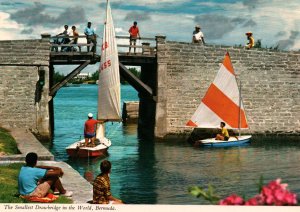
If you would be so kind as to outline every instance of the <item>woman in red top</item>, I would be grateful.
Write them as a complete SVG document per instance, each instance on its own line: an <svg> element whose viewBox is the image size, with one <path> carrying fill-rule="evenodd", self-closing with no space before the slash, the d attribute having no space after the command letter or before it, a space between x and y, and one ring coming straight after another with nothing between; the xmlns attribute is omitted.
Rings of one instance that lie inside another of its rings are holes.
<svg viewBox="0 0 300 212"><path fill-rule="evenodd" d="M138 29L137 24L136 20L133 24L133 26L131 26L129 30L130 36L130 41L129 54L131 51L131 45L135 45L134 46L136 45L136 41L138 37L140 40L139 27ZM134 53L136 53L136 48L134 48Z"/></svg>
<svg viewBox="0 0 300 212"><path fill-rule="evenodd" d="M101 123L103 122L93 119L93 114L91 113L88 114L88 119L85 123L84 128L85 146L89 146L88 145L90 139L91 141L92 146L95 146L96 126L97 123Z"/></svg>

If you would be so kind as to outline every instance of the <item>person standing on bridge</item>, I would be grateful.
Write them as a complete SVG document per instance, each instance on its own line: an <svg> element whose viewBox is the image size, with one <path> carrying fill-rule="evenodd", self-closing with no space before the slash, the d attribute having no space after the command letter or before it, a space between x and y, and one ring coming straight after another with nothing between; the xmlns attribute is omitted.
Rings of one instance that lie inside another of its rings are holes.
<svg viewBox="0 0 300 212"><path fill-rule="evenodd" d="M198 25L195 26L195 31L193 33L192 43L201 44L205 44L204 37L204 35L200 29L202 28Z"/></svg>
<svg viewBox="0 0 300 212"><path fill-rule="evenodd" d="M137 23L138 22L134 21L133 26L131 26L128 32L130 33L130 40L129 55L131 51L131 45L132 45L136 46L136 40L139 39L140 39L139 28L137 27ZM136 47L134 47L134 52L136 55Z"/></svg>
<svg viewBox="0 0 300 212"><path fill-rule="evenodd" d="M253 35L252 32L248 32L246 33L245 33L247 37L248 42L246 46L245 45L246 49L249 49L253 47L254 45L254 39L252 35Z"/></svg>
<svg viewBox="0 0 300 212"><path fill-rule="evenodd" d="M91 52L96 52L96 46L97 42L96 39L96 35L94 29L91 28L91 24L92 25L90 21L89 23L88 21L87 26L84 30L84 34L86 35L87 43L88 44L93 43L93 48L92 46ZM90 49L88 45L87 47L87 51L89 52L89 48Z"/></svg>
<svg viewBox="0 0 300 212"><path fill-rule="evenodd" d="M110 180L111 166L111 162L107 160L105 160L101 162L100 167L101 172L95 179L93 183L93 203L96 204L110 204L108 203L117 204L123 204L122 200L116 198L112 196L110 186Z"/></svg>
<svg viewBox="0 0 300 212"><path fill-rule="evenodd" d="M59 41L58 43L63 44L68 44L70 42L70 38L69 37L70 33L68 31L68 25L64 25L64 30L63 32L58 34L57 36L61 36L63 37L60 43ZM69 48L66 46L62 46L61 49L61 51L65 51Z"/></svg>
<svg viewBox="0 0 300 212"><path fill-rule="evenodd" d="M78 40L79 34L76 29L76 26L72 26L73 38L70 43L73 44L78 44ZM81 47L79 46L78 45L79 51L81 51ZM75 47L71 48L74 49L74 48Z"/></svg>

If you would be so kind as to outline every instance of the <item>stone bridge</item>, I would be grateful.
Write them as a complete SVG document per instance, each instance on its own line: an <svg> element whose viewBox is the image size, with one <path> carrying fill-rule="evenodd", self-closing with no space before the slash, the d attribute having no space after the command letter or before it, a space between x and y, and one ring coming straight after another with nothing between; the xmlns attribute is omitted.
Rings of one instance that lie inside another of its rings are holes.
<svg viewBox="0 0 300 212"><path fill-rule="evenodd" d="M155 47L151 47L151 53L144 51L136 55L126 55L120 51L120 72L139 93L140 100L139 133L143 134L145 128L156 138L165 138L171 135L189 135L193 129L185 127L186 121L190 118L213 79L227 50L231 57L235 71L242 82L243 102L245 106L251 133L256 134L279 134L300 135L300 52L289 52L264 49L255 49L247 50L240 47L209 45L202 46L189 43L167 41L164 36L156 36ZM53 122L53 99L57 90L71 78L77 75L86 65L99 61L99 55L84 52L80 53L57 54L51 50L50 36L43 36L42 39L32 40L20 40L0 41L0 126L8 128L26 128L47 138L51 137ZM58 85L53 85L54 64L79 64L77 68ZM141 65L141 79L136 79L127 72L125 65ZM150 49L147 45L141 49Z"/></svg>

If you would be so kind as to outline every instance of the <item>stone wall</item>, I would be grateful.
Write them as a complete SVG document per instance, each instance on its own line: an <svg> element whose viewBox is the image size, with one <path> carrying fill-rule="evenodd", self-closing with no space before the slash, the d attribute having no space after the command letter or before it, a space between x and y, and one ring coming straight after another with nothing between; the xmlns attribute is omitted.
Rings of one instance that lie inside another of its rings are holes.
<svg viewBox="0 0 300 212"><path fill-rule="evenodd" d="M245 106L247 118L250 128L250 132L254 134L300 134L300 52L285 52L254 49L248 50L241 48L208 45L202 46L188 43L166 42L164 37L157 37L158 45L157 43L158 74L156 120L155 133L156 137L162 137L172 134L185 134L193 130L185 127L186 122L188 121L198 106L207 89L214 78L227 51L229 52L235 71L242 83L243 102Z"/></svg>
<svg viewBox="0 0 300 212"><path fill-rule="evenodd" d="M50 56L49 47L49 39L42 39L38 40L24 40L0 41L0 126L7 128L21 128L30 129L36 131L42 135L49 136L50 132L49 119L48 95L49 89L49 62ZM44 85L39 84L43 82L44 77Z"/></svg>

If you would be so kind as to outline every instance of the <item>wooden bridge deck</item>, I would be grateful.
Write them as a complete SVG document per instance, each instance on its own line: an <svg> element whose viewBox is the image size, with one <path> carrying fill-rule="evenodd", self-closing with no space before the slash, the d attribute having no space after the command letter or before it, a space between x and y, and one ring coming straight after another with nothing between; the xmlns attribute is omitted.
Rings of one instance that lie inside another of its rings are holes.
<svg viewBox="0 0 300 212"><path fill-rule="evenodd" d="M91 65L101 61L100 60L100 55L97 50L102 47L97 43L96 52L88 52L87 47L91 48L94 44L81 43L73 44L69 43L65 44L57 44L57 42L53 42L53 40L65 37L50 37L51 48L50 59L50 63L53 65L62 65L81 64L88 60L89 60ZM156 40L153 38L142 38L138 40L143 44L141 45L132 45L118 44L119 58L120 62L126 65L140 65L155 62L156 58L156 48L150 43ZM117 40L124 39L129 43L129 37L125 36L117 36ZM127 53L130 46L132 50L131 53ZM85 36L79 36L79 38L85 38ZM134 48L136 48L136 53L134 53ZM68 38L73 38L73 36L69 36ZM150 42L143 42L141 41L150 41Z"/></svg>
<svg viewBox="0 0 300 212"><path fill-rule="evenodd" d="M58 44L53 42L51 43L50 64L53 65L72 65L77 64L78 66L62 80L58 83L54 85L50 88L49 95L51 96L55 96L58 90L66 84L70 80L79 74L84 68L90 64L94 64L100 62L101 56L97 52L97 47L95 52L87 52L87 45L91 50L92 44L86 44L82 43L76 44ZM118 47L119 51L120 73L138 92L154 97L152 89L138 78L131 73L124 65L140 66L157 63L156 58L156 48L150 46L150 43L142 43L142 45L129 45L119 44ZM131 53L126 52L129 48L130 46L132 51ZM156 40L154 39L149 39L149 38L145 40ZM136 53L134 53L134 48L136 48ZM124 38L129 39L128 36ZM98 48L102 48L100 47L97 45ZM118 37L121 38L125 37Z"/></svg>

